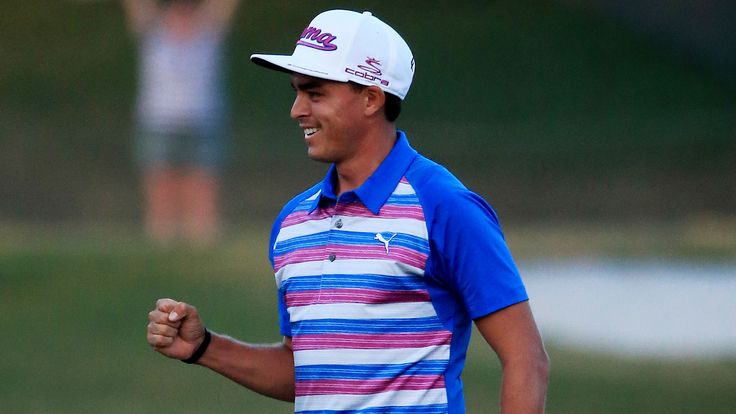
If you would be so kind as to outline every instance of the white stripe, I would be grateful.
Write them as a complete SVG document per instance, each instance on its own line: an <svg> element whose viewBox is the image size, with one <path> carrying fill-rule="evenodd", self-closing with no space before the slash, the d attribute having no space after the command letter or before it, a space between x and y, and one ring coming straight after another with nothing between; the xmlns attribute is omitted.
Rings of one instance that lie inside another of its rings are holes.
<svg viewBox="0 0 736 414"><path fill-rule="evenodd" d="M409 184L400 182L397 186L393 193L393 195L412 195L416 194L416 193L413 187Z"/></svg>
<svg viewBox="0 0 736 414"><path fill-rule="evenodd" d="M403 263L384 260L355 259L353 260L339 260L332 262L324 260L296 263L287 265L281 268L275 275L278 287L284 281L292 277L320 275L324 273L329 274L348 274L352 275L367 274L371 274L400 277L405 276L423 276L424 272L422 269Z"/></svg>
<svg viewBox="0 0 736 414"><path fill-rule="evenodd" d="M376 349L338 349L304 350L294 351L294 356L295 366L315 365L320 364L345 365L378 364L391 364L414 363L419 361L436 360L448 360L450 355L450 345L439 345L419 348Z"/></svg>
<svg viewBox="0 0 736 414"><path fill-rule="evenodd" d="M410 302L408 303L399 303L377 304L370 305L354 303L327 304L300 306L290 307L288 310L291 322L297 322L307 320L329 319L331 318L368 320L373 319L400 319L430 317L437 316L433 305L429 302Z"/></svg>
<svg viewBox="0 0 736 414"><path fill-rule="evenodd" d="M276 282L278 287L280 287L282 283L292 277L305 276L313 276L322 274L322 268L324 264L323 260L318 261L314 261L297 263L284 266L275 273Z"/></svg>
<svg viewBox="0 0 736 414"><path fill-rule="evenodd" d="M383 232L390 232L407 234L421 238L426 239L428 238L426 223L422 220L404 218L400 219L372 218L347 216L335 216L343 220L343 226L341 230L348 231L372 233Z"/></svg>
<svg viewBox="0 0 736 414"><path fill-rule="evenodd" d="M318 197L319 197L321 193L321 189L319 190L318 190L312 195L305 199L302 203L305 201L313 201Z"/></svg>
<svg viewBox="0 0 736 414"><path fill-rule="evenodd" d="M304 236L327 231L330 229L331 220L330 216L319 220L310 220L297 224L281 228L277 236L275 243L276 243L296 237Z"/></svg>
<svg viewBox="0 0 736 414"><path fill-rule="evenodd" d="M447 404L446 390L442 388L439 389L390 391L376 394L362 395L345 394L331 395L314 395L297 397L295 403L295 412L315 410L334 410L338 411L345 410L364 409L373 407L394 406L418 406L434 404Z"/></svg>
<svg viewBox="0 0 736 414"><path fill-rule="evenodd" d="M361 217L336 215L317 220L310 220L297 224L281 228L275 242L287 240L297 237L304 236L327 231L335 227L333 223L341 218L343 225L340 231L347 231L373 233L382 232L391 232L407 234L425 239L429 238L426 223L422 220L404 218L400 219Z"/></svg>

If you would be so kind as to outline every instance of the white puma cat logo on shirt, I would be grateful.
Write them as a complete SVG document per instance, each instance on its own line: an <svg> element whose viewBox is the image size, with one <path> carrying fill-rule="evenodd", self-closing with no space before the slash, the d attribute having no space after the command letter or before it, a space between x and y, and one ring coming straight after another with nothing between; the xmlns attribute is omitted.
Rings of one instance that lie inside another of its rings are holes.
<svg viewBox="0 0 736 414"><path fill-rule="evenodd" d="M376 233L374 239L379 241L384 244L386 252L386 254L389 254L389 244L392 239L398 234L396 233L391 233L391 235L387 240L385 237L382 233Z"/></svg>

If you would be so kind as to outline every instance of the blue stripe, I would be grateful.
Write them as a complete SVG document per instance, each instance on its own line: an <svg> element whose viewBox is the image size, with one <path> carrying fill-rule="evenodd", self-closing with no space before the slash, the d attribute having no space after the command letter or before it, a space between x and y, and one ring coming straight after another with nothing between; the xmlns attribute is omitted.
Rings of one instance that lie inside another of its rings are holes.
<svg viewBox="0 0 736 414"><path fill-rule="evenodd" d="M401 195L392 194L388 199L384 205L391 205L412 206L419 206L420 204L419 198L415 194Z"/></svg>
<svg viewBox="0 0 736 414"><path fill-rule="evenodd" d="M356 275L342 274L326 274L322 276L317 275L309 276L292 277L283 282L283 288L288 292L296 292L323 289L369 289L399 291L427 289L422 277L416 276L386 276L371 274L360 274Z"/></svg>
<svg viewBox="0 0 736 414"><path fill-rule="evenodd" d="M358 334L405 333L426 332L444 330L444 328L436 317L427 317L425 318L387 319L353 320L355 319L321 319L300 321L292 323L292 332L293 336L303 335L336 333L349 334L354 333Z"/></svg>
<svg viewBox="0 0 736 414"><path fill-rule="evenodd" d="M299 381L312 380L339 379L360 380L395 378L400 376L417 375L439 375L444 374L448 364L447 360L425 360L414 363L400 364L378 364L356 365L318 365L296 366L296 377Z"/></svg>
<svg viewBox="0 0 736 414"><path fill-rule="evenodd" d="M296 237L278 242L274 247L273 251L275 257L291 252L295 250L314 247L318 247L326 245L329 237L329 232L321 232L319 233L313 233L308 235Z"/></svg>
<svg viewBox="0 0 736 414"><path fill-rule="evenodd" d="M300 212L305 211L310 209L314 202L313 198L310 200L311 196L310 196L303 200L293 209L291 215L295 212Z"/></svg>
<svg viewBox="0 0 736 414"><path fill-rule="evenodd" d="M376 240L376 233L365 232L333 231L330 236L331 242L336 244L359 245L374 245L383 246L382 242ZM408 234L402 233L398 233L390 242L389 247L399 246L408 248L419 251L424 253L428 252L428 244L426 239ZM387 237L390 232L383 232Z"/></svg>
<svg viewBox="0 0 736 414"><path fill-rule="evenodd" d="M375 407L358 410L322 410L296 411L295 414L446 414L448 409L447 404L434 404L432 405L410 406L395 406Z"/></svg>

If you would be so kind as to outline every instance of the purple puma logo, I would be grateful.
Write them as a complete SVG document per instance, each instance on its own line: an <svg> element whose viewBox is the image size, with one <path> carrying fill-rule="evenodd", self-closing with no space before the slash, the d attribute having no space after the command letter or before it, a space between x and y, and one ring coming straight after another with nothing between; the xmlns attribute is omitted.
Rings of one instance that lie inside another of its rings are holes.
<svg viewBox="0 0 736 414"><path fill-rule="evenodd" d="M337 37L330 33L324 32L320 29L312 27L305 28L296 44L299 45L308 47L324 51L332 51L338 49L337 45L332 43Z"/></svg>

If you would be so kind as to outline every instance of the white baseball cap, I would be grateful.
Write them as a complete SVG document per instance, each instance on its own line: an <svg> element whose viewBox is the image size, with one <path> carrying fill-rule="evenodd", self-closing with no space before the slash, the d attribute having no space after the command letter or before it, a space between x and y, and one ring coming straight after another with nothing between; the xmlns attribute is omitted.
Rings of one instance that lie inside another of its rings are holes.
<svg viewBox="0 0 736 414"><path fill-rule="evenodd" d="M255 54L250 56L251 61L267 68L291 73L293 72L324 79L342 82L352 81L356 83L369 86L376 85L386 92L397 96L403 100L407 94L413 78L415 63L411 50L405 41L394 29L367 11L362 13L345 10L330 10L317 15L304 30L299 37L292 55L277 55Z"/></svg>

